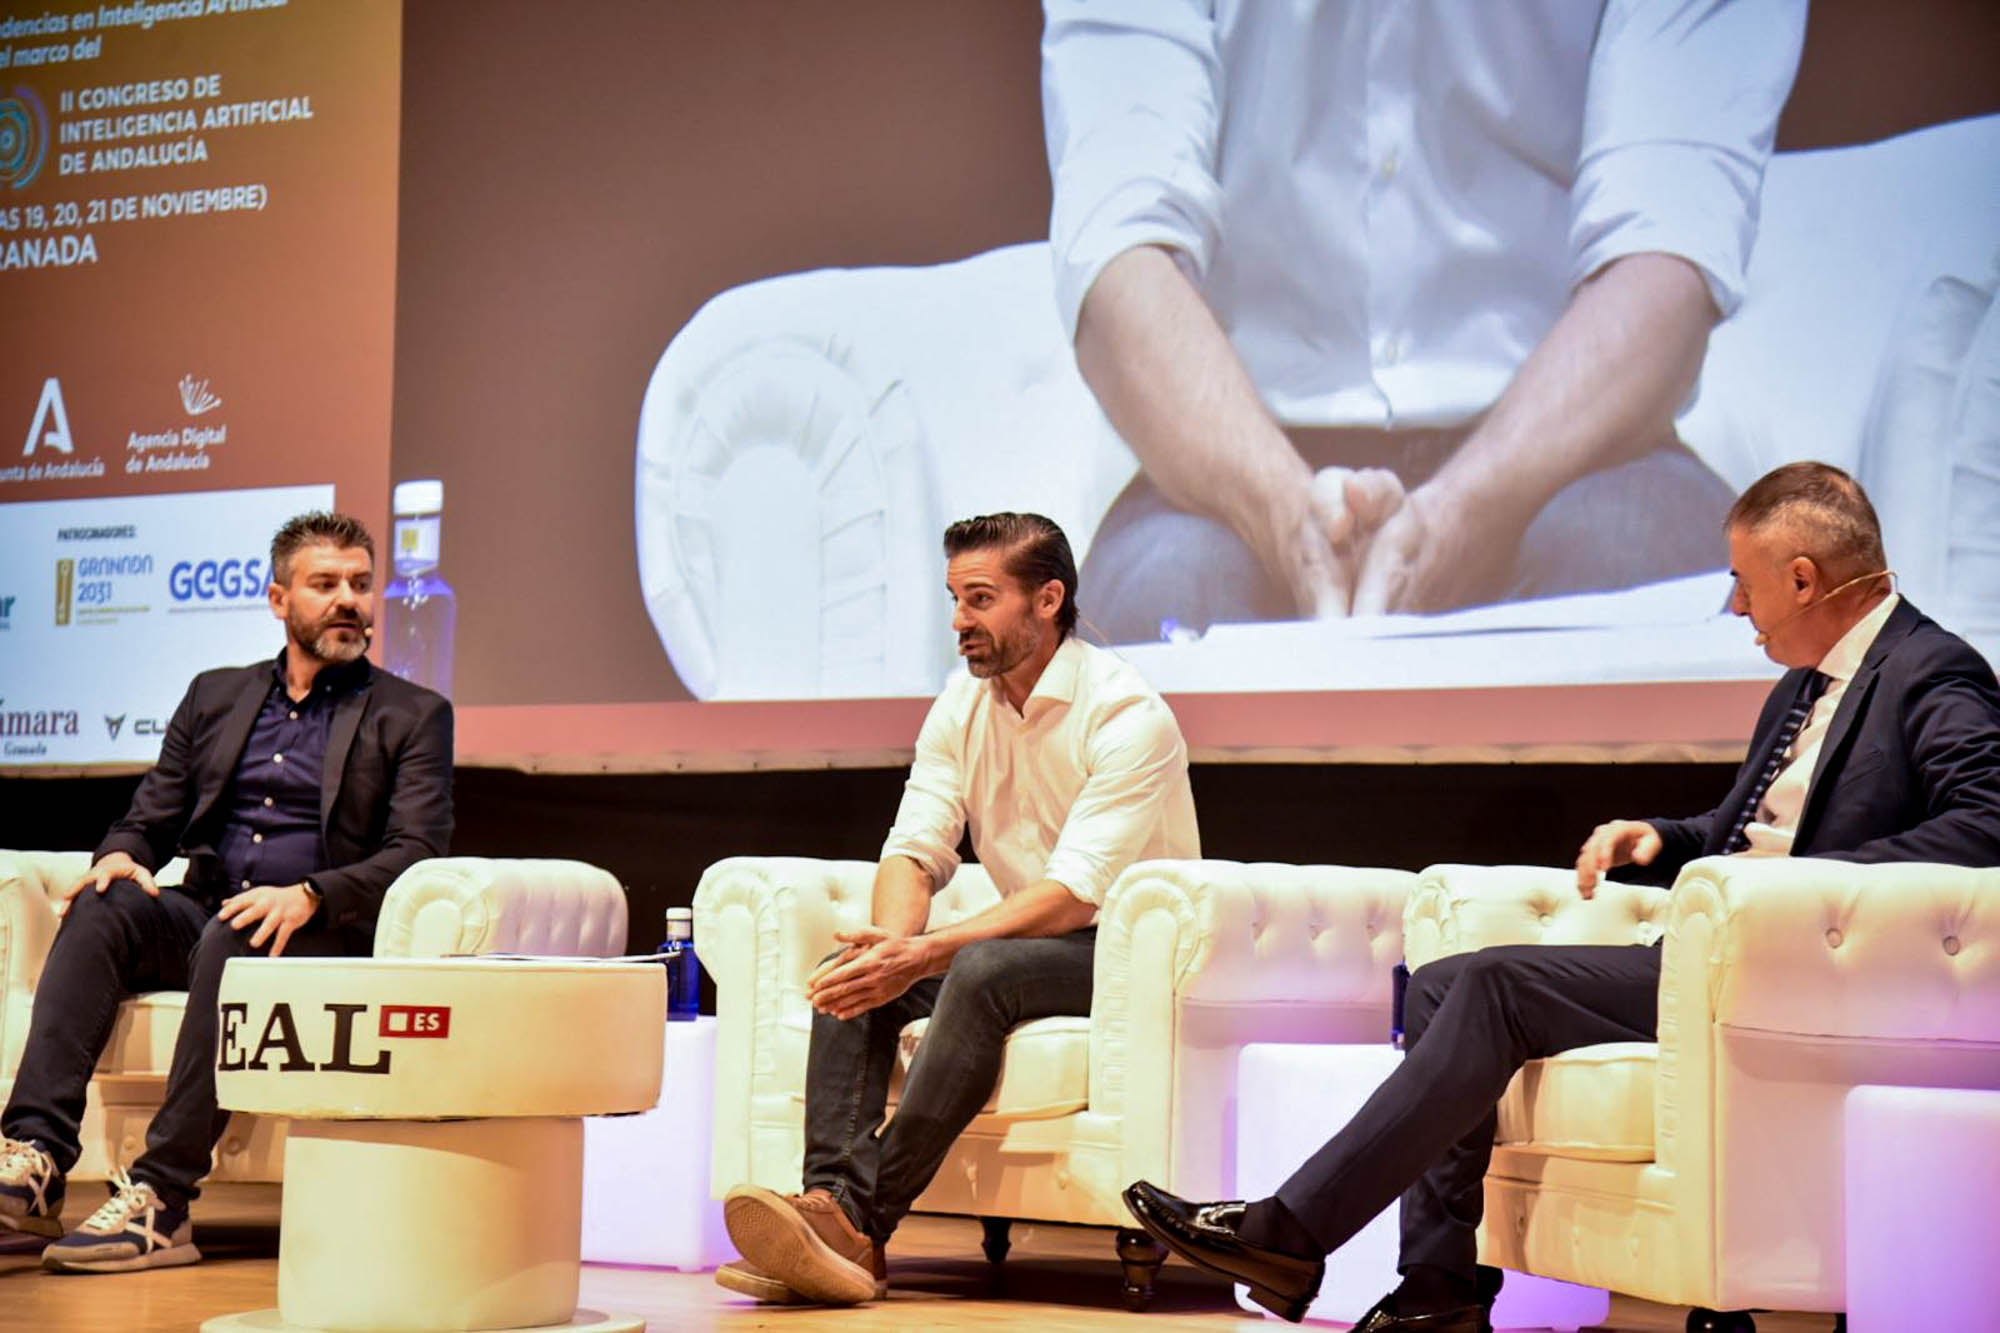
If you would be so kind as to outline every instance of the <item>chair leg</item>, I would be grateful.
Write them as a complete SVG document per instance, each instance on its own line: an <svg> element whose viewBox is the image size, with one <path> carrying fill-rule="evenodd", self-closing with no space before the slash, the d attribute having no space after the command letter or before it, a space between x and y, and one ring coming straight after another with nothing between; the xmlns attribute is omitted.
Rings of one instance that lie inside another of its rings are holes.
<svg viewBox="0 0 2000 1333"><path fill-rule="evenodd" d="M1144 1231L1131 1228L1119 1228L1115 1246L1124 1273L1123 1294L1125 1307L1132 1312L1142 1312L1150 1306L1154 1293L1154 1276L1167 1257L1166 1249Z"/></svg>
<svg viewBox="0 0 2000 1333"><path fill-rule="evenodd" d="M1690 1310L1685 1323L1686 1333L1755 1333L1755 1321L1750 1311L1717 1311L1697 1307Z"/></svg>
<svg viewBox="0 0 2000 1333"><path fill-rule="evenodd" d="M1010 1232L1012 1219L999 1217L982 1217L980 1219L983 1233L982 1249L989 1262L997 1265L1003 1263L1011 1248Z"/></svg>

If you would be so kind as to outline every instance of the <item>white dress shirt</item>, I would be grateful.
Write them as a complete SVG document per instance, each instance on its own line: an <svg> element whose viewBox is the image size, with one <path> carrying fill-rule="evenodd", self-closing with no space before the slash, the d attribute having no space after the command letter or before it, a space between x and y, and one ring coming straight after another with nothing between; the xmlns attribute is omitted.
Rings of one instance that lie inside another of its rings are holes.
<svg viewBox="0 0 2000 1333"><path fill-rule="evenodd" d="M976 856L1004 897L1042 880L1057 880L1081 900L1100 906L1113 880L1135 860L1200 856L1186 750L1177 722L1163 699L1124 660L1070 636L1061 644L1019 712L1004 699L998 680L981 680L962 670L951 678L925 718L901 806L881 854L910 857L942 888L959 866L957 848L968 823Z"/></svg>
<svg viewBox="0 0 2000 1333"><path fill-rule="evenodd" d="M1745 827L1746 854L1789 855L1825 739L1848 684L1859 669L1880 630L1901 599L1893 592L1846 632L1817 666L1829 681L1788 752L1787 764L1762 797L1756 817Z"/></svg>
<svg viewBox="0 0 2000 1333"><path fill-rule="evenodd" d="M1699 267L1725 316L1741 302L1763 174L1803 42L1805 0L1046 0L1042 95L1054 190L1051 236L1059 308L1073 339L1083 297L1112 258L1143 243L1171 247L1200 286L1275 416L1285 424L1394 426L1458 424L1490 406L1563 310L1574 286L1616 258L1645 251L1679 255Z"/></svg>

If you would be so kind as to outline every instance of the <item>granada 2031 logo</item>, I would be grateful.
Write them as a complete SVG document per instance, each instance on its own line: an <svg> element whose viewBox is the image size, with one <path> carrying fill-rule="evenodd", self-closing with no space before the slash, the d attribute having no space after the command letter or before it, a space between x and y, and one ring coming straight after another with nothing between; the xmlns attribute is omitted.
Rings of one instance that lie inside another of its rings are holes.
<svg viewBox="0 0 2000 1333"><path fill-rule="evenodd" d="M16 85L6 95L0 95L0 182L21 190L34 182L45 164L49 140L47 112L38 97L28 86Z"/></svg>

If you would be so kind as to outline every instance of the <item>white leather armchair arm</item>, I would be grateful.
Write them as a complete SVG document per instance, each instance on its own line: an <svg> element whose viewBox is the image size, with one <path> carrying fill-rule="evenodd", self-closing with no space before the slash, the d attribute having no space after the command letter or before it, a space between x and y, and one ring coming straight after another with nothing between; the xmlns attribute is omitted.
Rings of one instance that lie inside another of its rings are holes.
<svg viewBox="0 0 2000 1333"><path fill-rule="evenodd" d="M1592 899L1583 899L1577 890L1574 870L1543 867L1440 864L1423 870L1408 901L1404 922L1404 959L1412 970L1445 956L1503 944L1593 945L1654 943L1661 938L1669 894L1657 888L1601 881Z"/></svg>
<svg viewBox="0 0 2000 1333"><path fill-rule="evenodd" d="M835 946L834 932L866 925L871 919L875 863L784 857L737 857L718 862L705 872L693 898L697 952L717 985L716 1124L711 1181L732 1183L749 1180L784 1189L797 1188L798 1103L804 1084L812 1012L803 995L807 976ZM989 877L978 865L964 865L932 902L932 925L959 919L998 900Z"/></svg>
<svg viewBox="0 0 2000 1333"><path fill-rule="evenodd" d="M1864 866L1815 858L1760 859L1715 857L1691 863L1676 882L1667 917L1669 971L1662 981L1663 1003L1699 980L1711 1022L1737 1032L1876 1042L2000 1042L2000 871L1917 863Z"/></svg>
<svg viewBox="0 0 2000 1333"><path fill-rule="evenodd" d="M1124 1150L1121 1184L1144 1177L1194 1197L1231 1197L1236 1063L1243 1045L1255 1042L1371 1043L1388 1041L1392 968L1403 952L1401 909L1417 877L1402 871L1203 860L1143 862L1130 868L1109 891L1099 922L1090 1047L1090 1114L1120 1120Z"/></svg>
<svg viewBox="0 0 2000 1333"><path fill-rule="evenodd" d="M73 881L90 866L90 853L0 851L0 1077L10 1079L18 1066L30 1024L33 994L58 924L54 898L64 883Z"/></svg>
<svg viewBox="0 0 2000 1333"><path fill-rule="evenodd" d="M693 899L697 953L716 984L717 1010L715 1133L712 1140L711 1182L754 1180L753 1163L790 1157L788 1145L774 1141L760 1154L756 1145L787 1117L782 1101L803 1086L807 1033L785 1022L788 996L800 993L815 961L831 950L835 930L869 919L874 865L857 861L738 857L718 862L704 873ZM763 1117L755 1113L760 1102L768 1109ZM797 1188L781 1180L773 1188Z"/></svg>
<svg viewBox="0 0 2000 1333"><path fill-rule="evenodd" d="M626 894L616 878L600 868L575 860L454 857L421 860L400 875L386 892L377 921L374 951L376 957L424 957L492 953L606 957L623 954L628 934Z"/></svg>

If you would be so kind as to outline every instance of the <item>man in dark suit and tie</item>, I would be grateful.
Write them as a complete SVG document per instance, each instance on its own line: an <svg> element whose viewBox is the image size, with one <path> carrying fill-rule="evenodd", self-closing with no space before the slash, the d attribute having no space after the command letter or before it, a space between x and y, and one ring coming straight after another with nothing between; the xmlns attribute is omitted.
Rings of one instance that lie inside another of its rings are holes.
<svg viewBox="0 0 2000 1333"><path fill-rule="evenodd" d="M1894 593L1874 510L1859 485L1837 468L1810 462L1785 466L1754 483L1733 505L1727 527L1735 589L1731 610L1751 621L1768 656L1789 669L1772 689L1731 792L1713 811L1687 819L1616 820L1596 828L1577 857L1578 891L1588 898L1607 869L1636 862L1667 878L1696 856L1723 854L1819 856L1859 862L1918 861L2000 866L2000 687L1982 656ZM1367 1333L1485 1333L1499 1273L1476 1267L1476 1234L1499 1097L1524 1062L1593 1043L1656 1040L1661 951L1656 947L1504 946L1440 959L1411 975L1405 1018L1408 1058L1359 1112L1268 1199L1244 1203L1193 1204L1139 1181L1125 1195L1146 1229L1183 1256L1248 1283L1259 1302L1290 1319L1300 1319L1320 1283L1324 1259L1400 1193L1403 1282L1356 1325Z"/></svg>
<svg viewBox="0 0 2000 1333"><path fill-rule="evenodd" d="M419 859L445 854L452 829L452 710L446 698L372 666L366 657L374 597L372 540L360 522L341 514L309 513L287 522L272 541L268 602L286 628L286 644L273 662L208 671L195 679L174 714L156 763L98 848L92 869L63 895L61 924L37 987L30 1031L0 1131L0 1230L59 1238L43 1252L44 1265L63 1272L120 1272L197 1262L188 1212L228 1117L217 1105L214 1076L220 979L230 957L368 955L380 900L395 877ZM145 1154L115 1179L111 1199L65 1236L60 1223L67 1171L76 1163L88 1082L126 994L177 988L189 992L163 1102L150 1125ZM152 873L178 852L189 860L183 885L158 887Z"/></svg>

